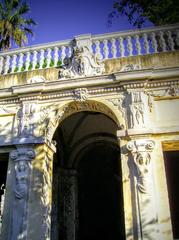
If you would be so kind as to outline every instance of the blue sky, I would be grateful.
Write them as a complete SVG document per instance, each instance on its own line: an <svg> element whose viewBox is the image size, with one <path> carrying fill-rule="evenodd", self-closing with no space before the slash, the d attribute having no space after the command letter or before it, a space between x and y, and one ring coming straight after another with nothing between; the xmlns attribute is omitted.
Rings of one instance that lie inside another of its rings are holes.
<svg viewBox="0 0 179 240"><path fill-rule="evenodd" d="M107 18L110 11L112 10L113 0L28 0L31 9L30 16L39 24L34 28L35 35L34 39L29 41L29 45L57 41L61 40L70 39L77 35L89 33L93 34L97 34L132 29L132 25L129 24L126 17L120 17L115 19L111 27L107 26Z"/></svg>

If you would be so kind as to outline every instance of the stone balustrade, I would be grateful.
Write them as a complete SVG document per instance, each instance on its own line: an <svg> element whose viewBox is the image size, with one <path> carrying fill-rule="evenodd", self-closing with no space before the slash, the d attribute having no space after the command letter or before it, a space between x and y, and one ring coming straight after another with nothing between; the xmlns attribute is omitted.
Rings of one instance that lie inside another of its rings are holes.
<svg viewBox="0 0 179 240"><path fill-rule="evenodd" d="M96 35L86 35L86 42L90 48L91 52L100 60L112 59L124 57L165 52L177 50L179 49L179 25L170 25L168 26L148 28L139 30L127 31L106 34ZM52 67L59 67L64 64L64 60L72 56L75 40L80 42L80 38L83 39L83 45L85 44L84 39L84 35L76 37L74 40L69 40L34 46L21 48L3 52L0 53L0 74L7 74L20 72L33 70L38 69L44 69Z"/></svg>

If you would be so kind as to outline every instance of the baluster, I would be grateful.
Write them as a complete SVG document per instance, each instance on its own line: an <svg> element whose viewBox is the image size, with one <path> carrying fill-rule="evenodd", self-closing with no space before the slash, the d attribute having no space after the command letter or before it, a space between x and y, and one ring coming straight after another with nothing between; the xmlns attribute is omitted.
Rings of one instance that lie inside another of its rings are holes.
<svg viewBox="0 0 179 240"><path fill-rule="evenodd" d="M40 64L39 68L42 69L45 63L44 61L45 61L44 53L45 53L44 49L42 49L41 48L40 53L39 66Z"/></svg>
<svg viewBox="0 0 179 240"><path fill-rule="evenodd" d="M49 68L51 63L52 56L51 55L51 51L52 51L49 47L47 50L47 68Z"/></svg>
<svg viewBox="0 0 179 240"><path fill-rule="evenodd" d="M103 59L103 55L101 53L100 42L99 40L95 41L96 49L95 53L96 52L95 54L99 60L102 60Z"/></svg>
<svg viewBox="0 0 179 240"><path fill-rule="evenodd" d="M19 54L18 68L18 72L21 72L22 70L23 64L23 60L24 54L22 53Z"/></svg>
<svg viewBox="0 0 179 240"><path fill-rule="evenodd" d="M37 51L33 51L33 55L32 64L32 70L35 70L36 69L37 61L37 56L38 52Z"/></svg>
<svg viewBox="0 0 179 240"><path fill-rule="evenodd" d="M58 57L59 59L58 54L58 47L55 47L54 50L54 67L56 67L58 62Z"/></svg>
<svg viewBox="0 0 179 240"><path fill-rule="evenodd" d="M168 38L168 42L169 48L170 50L174 51L175 49L174 39L173 39L171 31L167 31Z"/></svg>
<svg viewBox="0 0 179 240"><path fill-rule="evenodd" d="M164 36L164 34L161 30L159 33L160 37L161 47L163 52L166 52L167 51L167 47L166 42Z"/></svg>
<svg viewBox="0 0 179 240"><path fill-rule="evenodd" d="M138 35L135 36L136 40L136 43L137 55L141 55L141 49L140 36Z"/></svg>
<svg viewBox="0 0 179 240"><path fill-rule="evenodd" d="M7 74L10 67L10 57L8 54L5 59L4 73L5 74Z"/></svg>
<svg viewBox="0 0 179 240"><path fill-rule="evenodd" d="M112 48L111 49L113 58L116 58L117 56L117 50L116 45L116 41L113 37L111 41L112 45Z"/></svg>
<svg viewBox="0 0 179 240"><path fill-rule="evenodd" d="M154 53L157 53L158 51L158 44L156 38L156 34L153 32L152 31L151 38L152 42L152 46L154 50Z"/></svg>
<svg viewBox="0 0 179 240"><path fill-rule="evenodd" d="M123 39L124 41L123 37L120 37L119 40L119 44L121 57L124 57L125 55L125 49Z"/></svg>
<svg viewBox="0 0 179 240"><path fill-rule="evenodd" d="M148 37L146 33L143 34L144 44L144 48L146 52L146 54L149 54L150 52L149 46Z"/></svg>
<svg viewBox="0 0 179 240"><path fill-rule="evenodd" d="M4 73L3 72L4 63L4 59L1 55L0 60L0 74Z"/></svg>
<svg viewBox="0 0 179 240"><path fill-rule="evenodd" d="M17 56L18 55L14 54L12 60L11 73L15 73L14 72L16 68L17 60Z"/></svg>
<svg viewBox="0 0 179 240"><path fill-rule="evenodd" d="M103 42L104 44L104 49L103 47L104 51L104 58L107 59L108 59L109 53L108 44L108 40L105 39Z"/></svg>
<svg viewBox="0 0 179 240"><path fill-rule="evenodd" d="M29 70L30 62L30 57L31 53L29 52L26 53L25 67L25 71L28 71Z"/></svg>
<svg viewBox="0 0 179 240"><path fill-rule="evenodd" d="M67 47L63 46L61 48L61 57L62 65L64 62L64 60L66 56L66 48Z"/></svg>
<svg viewBox="0 0 179 240"><path fill-rule="evenodd" d="M133 51L132 40L131 36L128 36L127 39L127 46L129 54L129 56L133 56Z"/></svg>

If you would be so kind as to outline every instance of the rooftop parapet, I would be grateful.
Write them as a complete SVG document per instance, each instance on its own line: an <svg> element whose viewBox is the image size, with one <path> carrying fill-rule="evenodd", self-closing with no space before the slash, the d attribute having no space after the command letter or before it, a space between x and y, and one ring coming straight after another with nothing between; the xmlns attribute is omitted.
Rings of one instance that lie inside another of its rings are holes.
<svg viewBox="0 0 179 240"><path fill-rule="evenodd" d="M85 35L77 36L73 39L45 44L26 47L11 50L0 53L0 75L29 71L37 69L45 69L55 67L62 67L61 78L81 76L99 75L103 73L103 68L102 64L104 60L120 58L165 52L171 52L179 49L179 24L171 25L159 27L147 28L139 30L126 31L97 35ZM85 56L87 56L89 61L88 65L85 65Z"/></svg>

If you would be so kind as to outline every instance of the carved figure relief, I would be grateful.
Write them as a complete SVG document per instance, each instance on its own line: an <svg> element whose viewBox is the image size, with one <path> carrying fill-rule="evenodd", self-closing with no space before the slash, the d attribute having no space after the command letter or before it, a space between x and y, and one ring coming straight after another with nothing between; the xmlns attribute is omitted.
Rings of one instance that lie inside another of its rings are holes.
<svg viewBox="0 0 179 240"><path fill-rule="evenodd" d="M82 45L84 46L74 46L72 51L72 55L70 58L66 58L64 61L64 64L62 68L59 73L59 78L63 78L64 79L89 76L101 75L105 70L104 65L97 56L93 55L89 47L90 46L86 46Z"/></svg>
<svg viewBox="0 0 179 240"><path fill-rule="evenodd" d="M26 81L28 82L26 83L30 84L42 82L45 82L46 80L43 76L39 76L37 75L35 76L34 76Z"/></svg>
<svg viewBox="0 0 179 240"><path fill-rule="evenodd" d="M139 65L135 64L130 64L123 66L121 70L119 71L125 71L123 72L128 71L140 70L141 68Z"/></svg>
<svg viewBox="0 0 179 240"><path fill-rule="evenodd" d="M13 215L12 213L12 230L11 239L13 240L17 240L21 239L25 236L27 220L26 219L26 215L28 194L29 178L31 167L31 159L35 157L35 153L33 149L30 148L20 147L19 146L18 150L15 150L10 153L10 157L14 162L15 173L14 190Z"/></svg>
<svg viewBox="0 0 179 240"><path fill-rule="evenodd" d="M136 203L138 210L138 218L140 222L140 228L142 239L150 239L154 240L157 239L156 226L157 219L156 208L156 203L154 185L152 171L152 151L154 147L154 141L150 140L146 140L140 139L141 140L131 141L127 144L127 148L131 153L132 159L131 166L133 166L132 170L132 174L134 177L134 182L136 182L136 190L133 196L136 201Z"/></svg>
<svg viewBox="0 0 179 240"><path fill-rule="evenodd" d="M144 115L144 104L141 97L141 93L139 92L133 92L131 93L131 97L130 114L130 127L135 128L140 128L144 127L145 122Z"/></svg>
<svg viewBox="0 0 179 240"><path fill-rule="evenodd" d="M139 141L131 141L127 144L127 148L132 154L134 162L136 167L137 173L137 184L138 188L141 193L150 193L151 181L151 151L153 150L154 146L154 142L150 140L141 141L137 140Z"/></svg>
<svg viewBox="0 0 179 240"><path fill-rule="evenodd" d="M121 111L123 118L125 115L125 109L123 105L124 105L124 98L126 98L122 95L118 98L112 98L107 100L112 103L114 104L112 105L119 107L117 108Z"/></svg>
<svg viewBox="0 0 179 240"><path fill-rule="evenodd" d="M134 160L136 165L138 176L137 175L138 179L137 182L138 188L141 193L148 193L150 190L150 176L151 172L150 163L151 157L149 153L145 152L139 152L134 155Z"/></svg>
<svg viewBox="0 0 179 240"><path fill-rule="evenodd" d="M85 88L78 88L80 89L75 89L74 92L74 97L76 101L84 101L88 99L88 90Z"/></svg>
<svg viewBox="0 0 179 240"><path fill-rule="evenodd" d="M29 137L29 135L33 135L34 129L35 128L34 123L35 125L34 118L34 114L36 113L37 109L37 107L35 103L22 103L22 104L18 112L17 111L18 128L18 136L25 137Z"/></svg>

